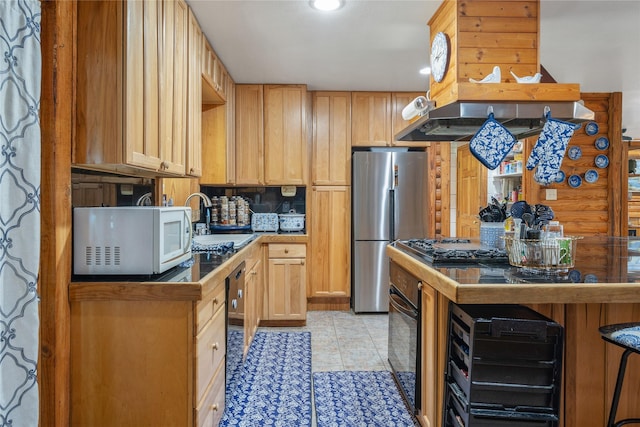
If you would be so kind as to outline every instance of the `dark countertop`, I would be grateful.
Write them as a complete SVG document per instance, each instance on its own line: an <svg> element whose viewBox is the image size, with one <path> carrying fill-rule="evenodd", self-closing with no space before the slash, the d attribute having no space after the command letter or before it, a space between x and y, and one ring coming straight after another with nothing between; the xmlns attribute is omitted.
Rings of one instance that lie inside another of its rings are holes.
<svg viewBox="0 0 640 427"><path fill-rule="evenodd" d="M200 300L213 286L222 281L244 260L249 257L264 244L275 243L307 243L308 235L301 233L254 233L257 237L244 247L221 254L213 252L194 252L191 262L185 267L177 266L159 275L115 276L73 276L69 289L69 297L70 301L79 300L106 300L111 299L134 300Z"/></svg>
<svg viewBox="0 0 640 427"><path fill-rule="evenodd" d="M523 269L505 264L432 264L416 256L406 253L390 244L387 248L387 252L391 259L442 293L454 302L465 303L554 303L603 302L640 302L640 238L630 237L621 237L593 236L578 240L574 267L564 274L549 274L529 272Z"/></svg>

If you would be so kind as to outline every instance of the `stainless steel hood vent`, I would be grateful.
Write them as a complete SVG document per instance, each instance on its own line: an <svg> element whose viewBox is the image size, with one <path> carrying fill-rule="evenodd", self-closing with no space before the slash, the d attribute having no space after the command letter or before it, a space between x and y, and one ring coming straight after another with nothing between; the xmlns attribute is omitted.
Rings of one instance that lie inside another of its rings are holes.
<svg viewBox="0 0 640 427"><path fill-rule="evenodd" d="M458 101L430 111L396 135L394 140L401 141L438 141L442 142L469 141L487 119L490 112L494 113L494 119L503 124L517 139L521 139L539 134L544 126L545 111L550 110L551 117L569 122L578 123L595 119L595 114L584 106L582 102L520 102Z"/></svg>

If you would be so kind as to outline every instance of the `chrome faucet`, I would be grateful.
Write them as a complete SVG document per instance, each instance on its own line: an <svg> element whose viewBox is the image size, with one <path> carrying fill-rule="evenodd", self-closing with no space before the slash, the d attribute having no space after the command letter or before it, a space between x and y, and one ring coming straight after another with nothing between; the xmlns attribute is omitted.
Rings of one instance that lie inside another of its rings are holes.
<svg viewBox="0 0 640 427"><path fill-rule="evenodd" d="M196 192L191 194L186 198L185 202L185 206L189 206L189 203L190 199L196 196L200 197L202 199L205 209L208 208L212 207L212 203L210 199L206 194L200 192ZM210 228L210 216L205 213L206 229L206 233L208 233Z"/></svg>
<svg viewBox="0 0 640 427"><path fill-rule="evenodd" d="M147 192L138 198L136 202L136 206L148 206L152 204L152 194L151 192Z"/></svg>

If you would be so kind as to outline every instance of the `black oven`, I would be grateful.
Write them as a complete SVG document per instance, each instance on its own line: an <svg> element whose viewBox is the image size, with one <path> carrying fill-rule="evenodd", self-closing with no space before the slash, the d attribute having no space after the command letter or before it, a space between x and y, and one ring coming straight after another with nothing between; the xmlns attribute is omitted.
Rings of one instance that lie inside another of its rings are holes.
<svg viewBox="0 0 640 427"><path fill-rule="evenodd" d="M389 270L390 278L388 359L393 375L406 402L415 416L420 408L420 357L421 313L420 280L391 261Z"/></svg>

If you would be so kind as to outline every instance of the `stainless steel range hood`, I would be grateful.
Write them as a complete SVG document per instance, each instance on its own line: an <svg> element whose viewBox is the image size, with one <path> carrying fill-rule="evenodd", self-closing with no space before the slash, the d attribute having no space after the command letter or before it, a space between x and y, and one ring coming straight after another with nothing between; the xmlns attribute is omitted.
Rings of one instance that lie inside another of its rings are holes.
<svg viewBox="0 0 640 427"><path fill-rule="evenodd" d="M544 126L545 111L550 111L551 117L569 122L578 123L594 119L595 114L584 106L582 102L567 101L563 102L513 102L501 101L497 102L483 101L458 101L433 110L429 112L400 132L394 138L398 141L438 141L442 142L469 141L487 119L488 115L492 111L495 119L504 125L516 138L520 139L539 134Z"/></svg>

